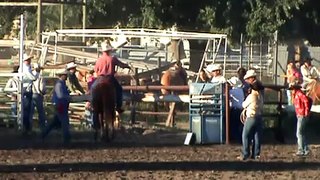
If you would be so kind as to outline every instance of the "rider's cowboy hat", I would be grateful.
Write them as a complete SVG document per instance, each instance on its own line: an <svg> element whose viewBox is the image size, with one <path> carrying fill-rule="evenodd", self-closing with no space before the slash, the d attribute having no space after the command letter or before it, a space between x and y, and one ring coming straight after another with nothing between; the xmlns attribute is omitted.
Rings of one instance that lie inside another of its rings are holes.
<svg viewBox="0 0 320 180"><path fill-rule="evenodd" d="M245 75L244 78L245 79L247 79L251 77L256 77L257 74L256 73L254 70L248 70Z"/></svg>
<svg viewBox="0 0 320 180"><path fill-rule="evenodd" d="M222 69L220 65L218 64L209 64L206 69L206 71L210 73L217 70L221 70Z"/></svg>
<svg viewBox="0 0 320 180"><path fill-rule="evenodd" d="M115 50L112 46L106 43L102 43L101 46L101 50L102 52L107 51L111 51Z"/></svg>
<svg viewBox="0 0 320 180"><path fill-rule="evenodd" d="M67 75L68 73L69 72L65 69L59 69L56 73L56 75Z"/></svg>
<svg viewBox="0 0 320 180"><path fill-rule="evenodd" d="M77 67L77 64L73 63L75 62L71 62L66 65L66 69L69 70L69 69Z"/></svg>
<svg viewBox="0 0 320 180"><path fill-rule="evenodd" d="M34 57L29 55L25 53L24 53L23 56L23 61L24 61L30 60Z"/></svg>

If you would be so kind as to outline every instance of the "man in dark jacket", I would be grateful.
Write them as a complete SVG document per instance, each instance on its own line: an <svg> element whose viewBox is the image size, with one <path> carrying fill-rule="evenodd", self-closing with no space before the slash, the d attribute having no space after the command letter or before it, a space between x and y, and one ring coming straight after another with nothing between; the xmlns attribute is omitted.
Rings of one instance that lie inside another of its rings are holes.
<svg viewBox="0 0 320 180"><path fill-rule="evenodd" d="M67 73L69 73L65 70L62 70L56 73L59 77L59 78L55 84L52 99L53 105L54 103L55 113L54 118L53 120L45 130L42 137L46 137L51 130L55 127L59 126L61 124L62 129L63 133L64 142L67 143L70 141L69 122L68 107L69 109L70 96L66 85Z"/></svg>

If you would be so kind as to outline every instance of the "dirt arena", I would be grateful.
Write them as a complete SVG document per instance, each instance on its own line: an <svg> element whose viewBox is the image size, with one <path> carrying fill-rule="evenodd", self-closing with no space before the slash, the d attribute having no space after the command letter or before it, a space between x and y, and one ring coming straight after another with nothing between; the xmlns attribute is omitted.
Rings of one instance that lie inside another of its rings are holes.
<svg viewBox="0 0 320 180"><path fill-rule="evenodd" d="M241 145L202 145L184 146L185 131L137 127L128 127L119 131L114 142L108 144L92 143L92 132L79 132L73 131L73 142L67 146L60 143L61 137L59 132L52 132L44 142L35 134L27 138L23 138L12 130L2 128L0 132L0 179L149 179L248 179L320 179L320 145L311 145L312 154L305 158L299 158L295 156L296 146L293 138L285 144L273 144L266 142L263 146L260 160L239 161L235 158L240 154Z"/></svg>

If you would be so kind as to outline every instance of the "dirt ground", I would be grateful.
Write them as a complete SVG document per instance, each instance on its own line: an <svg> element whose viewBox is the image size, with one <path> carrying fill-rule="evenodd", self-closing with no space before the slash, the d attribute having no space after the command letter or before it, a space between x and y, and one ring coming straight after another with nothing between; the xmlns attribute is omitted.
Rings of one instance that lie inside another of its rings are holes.
<svg viewBox="0 0 320 180"><path fill-rule="evenodd" d="M311 145L312 154L308 157L304 158L295 157L296 146L294 140L289 141L285 144L273 144L266 142L262 147L261 160L240 161L235 158L240 154L241 146L236 144L228 145L197 145L187 146L183 145L186 132L174 129L168 130L157 128L145 128L141 125L123 128L117 132L116 139L111 143L93 143L91 132L72 131L73 141L68 145L62 145L60 132L53 132L43 142L36 133L27 138L17 134L14 130L0 129L0 179L121 179L195 179L299 179L320 179L320 145Z"/></svg>

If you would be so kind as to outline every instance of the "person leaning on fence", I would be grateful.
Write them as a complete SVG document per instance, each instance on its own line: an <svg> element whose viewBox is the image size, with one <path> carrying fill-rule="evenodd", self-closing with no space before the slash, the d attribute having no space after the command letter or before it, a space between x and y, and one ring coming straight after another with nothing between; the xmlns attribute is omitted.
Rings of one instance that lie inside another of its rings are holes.
<svg viewBox="0 0 320 180"><path fill-rule="evenodd" d="M302 82L302 78L301 74L297 68L296 67L294 62L290 60L287 66L286 74L287 82L288 85L293 83L297 84L301 84ZM292 93L290 89L288 89L287 92L288 105L292 105L293 100L291 95Z"/></svg>
<svg viewBox="0 0 320 180"><path fill-rule="evenodd" d="M15 75L13 77L8 80L5 86L4 91L7 92L7 96L11 99L12 102L11 107L11 115L16 116L17 116L17 100L19 85L20 79L19 81L19 76ZM13 69L12 73L18 73L19 66L14 66ZM18 126L22 126L21 125L18 121Z"/></svg>
<svg viewBox="0 0 320 180"><path fill-rule="evenodd" d="M116 91L116 111L121 114L124 110L122 108L122 95L123 97L122 91L123 91L122 87L114 76L116 72L114 67L118 66L122 68L127 68L131 69L129 65L122 62L116 57L112 55L112 51L114 51L114 50L109 44L103 43L101 45L102 51L102 55L97 61L95 65L94 70L96 74L98 77L96 78L99 78L99 76L108 76L112 78ZM95 86L97 81L95 81L92 86L92 90Z"/></svg>
<svg viewBox="0 0 320 180"><path fill-rule="evenodd" d="M297 118L297 123L296 134L297 140L298 150L296 153L297 156L303 156L308 155L310 151L309 150L307 142L306 133L306 129L309 118L312 101L302 90L300 85L294 84L290 84L290 89L294 90L293 91L293 95L294 101L293 99L296 114Z"/></svg>
<svg viewBox="0 0 320 180"><path fill-rule="evenodd" d="M38 114L38 122L41 132L43 132L45 127L46 121L46 117L43 103L44 101L44 95L45 95L47 90L46 87L46 83L40 72L43 68L37 63L35 63L34 66L34 73L39 73L39 76L36 81L33 82L32 91L33 92L32 97L32 105L30 115L30 121L32 126L34 111L36 107Z"/></svg>
<svg viewBox="0 0 320 180"><path fill-rule="evenodd" d="M56 82L54 88L52 99L52 101L54 105L55 112L53 120L47 127L43 133L42 136L43 139L47 136L50 131L55 127L59 127L60 123L62 128L63 133L63 137L64 143L68 143L70 141L69 122L69 118L68 111L70 100L70 95L67 88L66 83L67 76L68 72L65 70L61 70L56 73L57 74L59 78Z"/></svg>
<svg viewBox="0 0 320 180"><path fill-rule="evenodd" d="M23 134L26 135L30 133L31 131L30 115L32 99L32 86L34 81L38 79L39 74L37 71L34 75L31 68L31 61L32 57L26 54L23 54L23 66L19 68L22 68L23 78L23 82L22 80L23 86L22 92L23 96Z"/></svg>
<svg viewBox="0 0 320 180"><path fill-rule="evenodd" d="M263 126L262 117L263 102L264 102L263 96L261 92L262 92L263 88L258 82L259 81L254 81L250 86L251 91L245 100L242 105L244 109L244 114L245 118L244 122L244 126L242 134L242 155L238 157L237 158L241 160L245 160L249 158L251 154L251 159L259 159L260 157L261 145L261 135ZM252 146L252 150L250 155L250 145L251 141L253 143Z"/></svg>
<svg viewBox="0 0 320 180"><path fill-rule="evenodd" d="M226 81L225 77L223 76L221 70L222 72L222 68L220 64L209 64L206 69L206 70L209 74L211 78L210 82L212 83L216 83L220 84L221 83L225 83Z"/></svg>
<svg viewBox="0 0 320 180"><path fill-rule="evenodd" d="M83 88L80 84L78 79L76 75L76 69L77 65L73 62L67 64L66 68L68 71L68 77L66 82L67 84L67 86L71 94L77 94L81 95L86 93L85 92Z"/></svg>

